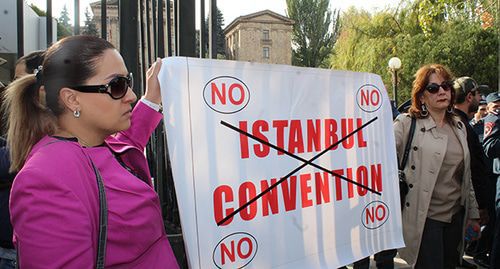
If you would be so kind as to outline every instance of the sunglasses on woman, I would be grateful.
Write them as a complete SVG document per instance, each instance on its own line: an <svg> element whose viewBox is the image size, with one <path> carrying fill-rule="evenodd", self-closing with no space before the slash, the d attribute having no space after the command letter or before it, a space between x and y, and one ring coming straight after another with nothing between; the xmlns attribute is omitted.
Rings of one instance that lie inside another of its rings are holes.
<svg viewBox="0 0 500 269"><path fill-rule="evenodd" d="M73 89L81 92L90 93L105 93L109 95L113 99L117 100L123 98L127 92L129 87L133 89L133 76L130 72L126 77L122 76L118 76L112 79L108 84L102 85L86 85L71 87Z"/></svg>
<svg viewBox="0 0 500 269"><path fill-rule="evenodd" d="M426 90L430 93L434 94L438 92L440 87L443 88L444 91L450 91L452 88L452 86L450 82L446 81L441 84L432 83L426 86L425 90Z"/></svg>

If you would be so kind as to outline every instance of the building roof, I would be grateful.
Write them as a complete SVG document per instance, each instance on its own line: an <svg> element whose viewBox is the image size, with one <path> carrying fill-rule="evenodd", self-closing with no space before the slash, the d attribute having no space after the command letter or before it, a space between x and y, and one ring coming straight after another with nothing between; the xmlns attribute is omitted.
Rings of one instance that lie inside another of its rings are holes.
<svg viewBox="0 0 500 269"><path fill-rule="evenodd" d="M106 0L107 4L108 5L113 6L117 6L118 4L118 0ZM99 0L100 1L95 1L90 3L89 5L92 6L99 6L101 5L101 1Z"/></svg>
<svg viewBox="0 0 500 269"><path fill-rule="evenodd" d="M235 20L233 20L224 30L225 35L227 33L233 28L240 23L254 21L253 19L259 17L259 16L268 15L282 21L283 24L293 25L295 22L291 19L287 17L266 9L266 10L261 11L237 17ZM268 22L270 21L265 21Z"/></svg>

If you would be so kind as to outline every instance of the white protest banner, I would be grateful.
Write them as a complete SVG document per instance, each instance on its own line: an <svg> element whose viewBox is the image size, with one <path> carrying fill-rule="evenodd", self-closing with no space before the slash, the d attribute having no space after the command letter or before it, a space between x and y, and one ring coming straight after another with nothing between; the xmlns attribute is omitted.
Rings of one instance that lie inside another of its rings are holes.
<svg viewBox="0 0 500 269"><path fill-rule="evenodd" d="M168 146L179 207L182 227L190 268L336 268L380 251L403 246L396 157L390 104L381 78L375 74L239 62L176 57L164 59L159 77L162 91Z"/></svg>

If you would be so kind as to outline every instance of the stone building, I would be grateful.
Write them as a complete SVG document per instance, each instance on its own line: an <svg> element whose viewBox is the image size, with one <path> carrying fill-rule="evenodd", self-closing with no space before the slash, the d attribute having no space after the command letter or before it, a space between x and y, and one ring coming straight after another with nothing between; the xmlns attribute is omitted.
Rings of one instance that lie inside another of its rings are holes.
<svg viewBox="0 0 500 269"><path fill-rule="evenodd" d="M120 31L119 30L119 21L118 17L119 13L118 4L118 0L107 0L106 7L107 23L106 21L107 27L107 40L112 44L119 50L120 41L119 36ZM98 32L100 36L101 30L101 1L97 1L90 3L90 5L93 15L93 19L97 27Z"/></svg>
<svg viewBox="0 0 500 269"><path fill-rule="evenodd" d="M269 10L262 11L243 16L238 17L226 27L224 31L226 43L226 59L231 60L248 61L257 62L279 64L291 64L292 53L291 42L292 27L295 21Z"/></svg>

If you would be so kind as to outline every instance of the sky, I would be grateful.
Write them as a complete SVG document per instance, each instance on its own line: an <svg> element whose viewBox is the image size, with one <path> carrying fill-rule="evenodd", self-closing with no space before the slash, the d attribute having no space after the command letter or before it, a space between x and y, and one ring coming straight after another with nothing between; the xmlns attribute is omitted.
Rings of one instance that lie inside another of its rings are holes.
<svg viewBox="0 0 500 269"><path fill-rule="evenodd" d="M282 15L286 15L286 0L217 0L217 4L224 17L225 25L226 26L239 16L245 15L267 9L273 11ZM330 0L330 7L333 9L337 9L346 10L349 6L354 6L358 8L363 8L369 11L381 10L387 7L396 7L400 0ZM74 0L52 0L53 12L53 17L59 17L65 4L72 19L73 15L74 5ZM82 26L85 19L84 13L87 6L89 8L89 3L101 0L80 0L80 12L81 24ZM46 9L46 0L25 0L29 4L33 3L37 6L44 10ZM209 0L205 0L205 6L206 12L208 12ZM70 23L74 24L71 18ZM194 0L197 4L199 0ZM198 10L196 14L200 14ZM200 22L197 19L197 24ZM197 5L197 10L199 9Z"/></svg>

